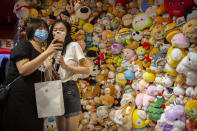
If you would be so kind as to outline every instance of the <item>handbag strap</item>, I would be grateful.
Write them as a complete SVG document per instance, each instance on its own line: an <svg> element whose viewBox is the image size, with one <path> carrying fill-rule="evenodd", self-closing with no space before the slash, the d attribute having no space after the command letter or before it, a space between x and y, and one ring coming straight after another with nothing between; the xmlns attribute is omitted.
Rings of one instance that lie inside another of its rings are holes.
<svg viewBox="0 0 197 131"><path fill-rule="evenodd" d="M15 78L15 79L11 82L6 86L10 86L12 84L22 76L20 74L19 76Z"/></svg>

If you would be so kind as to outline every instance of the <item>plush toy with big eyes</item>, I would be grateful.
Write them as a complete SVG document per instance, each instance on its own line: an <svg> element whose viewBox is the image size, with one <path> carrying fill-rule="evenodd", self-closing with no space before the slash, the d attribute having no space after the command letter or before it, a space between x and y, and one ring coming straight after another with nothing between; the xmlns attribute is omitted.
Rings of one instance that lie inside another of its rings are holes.
<svg viewBox="0 0 197 131"><path fill-rule="evenodd" d="M172 21L172 16L179 17L183 16L185 13L185 9L189 8L193 8L191 7L195 6L195 0L164 0L164 4L166 11L170 14L171 18Z"/></svg>

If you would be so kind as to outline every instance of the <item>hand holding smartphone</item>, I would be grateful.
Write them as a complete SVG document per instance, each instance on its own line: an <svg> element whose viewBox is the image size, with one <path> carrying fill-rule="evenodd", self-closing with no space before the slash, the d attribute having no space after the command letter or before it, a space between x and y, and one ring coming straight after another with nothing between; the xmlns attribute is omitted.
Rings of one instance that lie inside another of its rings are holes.
<svg viewBox="0 0 197 131"><path fill-rule="evenodd" d="M59 41L56 42L56 43L63 43L66 35L66 33L61 31L57 31L57 32L55 32L55 37L54 38L58 39ZM61 41L61 42L60 41Z"/></svg>

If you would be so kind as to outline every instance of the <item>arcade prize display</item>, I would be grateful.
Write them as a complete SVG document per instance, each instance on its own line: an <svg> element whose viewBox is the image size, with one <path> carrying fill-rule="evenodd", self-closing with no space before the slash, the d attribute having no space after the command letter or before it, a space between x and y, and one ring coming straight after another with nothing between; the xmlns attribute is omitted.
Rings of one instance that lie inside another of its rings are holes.
<svg viewBox="0 0 197 131"><path fill-rule="evenodd" d="M77 83L81 98L81 105L82 113L80 117L79 131L132 131L130 130L139 131L197 131L197 7L197 0L19 0L15 3L14 12L18 19L18 40L27 37L24 31L29 19L34 18L41 18L45 20L49 26L57 19L62 19L68 21L71 26L71 36L73 41L84 40L86 44L85 52L87 63L92 69L90 75L80 75ZM45 131L57 131L54 117L45 118Z"/></svg>

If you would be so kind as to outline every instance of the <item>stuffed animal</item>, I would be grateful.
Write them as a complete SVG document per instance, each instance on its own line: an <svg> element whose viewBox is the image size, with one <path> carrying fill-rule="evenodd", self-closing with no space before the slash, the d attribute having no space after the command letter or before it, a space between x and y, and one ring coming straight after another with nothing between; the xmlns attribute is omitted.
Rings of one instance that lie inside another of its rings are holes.
<svg viewBox="0 0 197 131"><path fill-rule="evenodd" d="M147 115L145 111L137 109L135 109L132 116L132 124L133 128L143 128L148 125L151 121L147 119Z"/></svg>
<svg viewBox="0 0 197 131"><path fill-rule="evenodd" d="M164 26L162 24L158 24L154 26L151 32L152 37L153 37L156 41L161 40L164 38L163 32L164 34Z"/></svg>
<svg viewBox="0 0 197 131"><path fill-rule="evenodd" d="M97 107L96 113L98 117L99 118L103 119L108 117L109 116L108 107L106 106L101 106Z"/></svg>
<svg viewBox="0 0 197 131"><path fill-rule="evenodd" d="M123 107L127 105L131 105L131 106L135 107L135 94L133 93L124 93L122 96L122 98L120 102L121 107Z"/></svg>
<svg viewBox="0 0 197 131"><path fill-rule="evenodd" d="M122 19L123 25L126 27L130 27L132 23L132 15L131 14L127 14L123 16Z"/></svg>
<svg viewBox="0 0 197 131"><path fill-rule="evenodd" d="M186 55L186 50L177 48L175 48L172 46L171 46L168 51L167 56L167 61L170 66L174 68L176 68L179 63Z"/></svg>
<svg viewBox="0 0 197 131"><path fill-rule="evenodd" d="M173 36L171 41L172 45L173 45L178 48L188 48L190 44L189 39L181 33L180 33L178 34L177 34Z"/></svg>
<svg viewBox="0 0 197 131"><path fill-rule="evenodd" d="M175 23L170 23L168 24L167 24L164 30L165 37L168 42L171 42L172 37L177 34L180 33L180 29L179 29L177 24Z"/></svg>
<svg viewBox="0 0 197 131"><path fill-rule="evenodd" d="M161 85L165 87L169 87L168 88L173 86L174 82L174 79L171 75L170 77L167 73L163 76L162 76L159 74L157 75L155 79L155 83Z"/></svg>
<svg viewBox="0 0 197 131"><path fill-rule="evenodd" d="M150 102L155 100L156 99L155 95L156 96L158 92L157 89L157 87L153 84L151 84L147 89L145 94L143 93L137 94L135 101L136 105L137 105L138 109L144 109L146 111Z"/></svg>
<svg viewBox="0 0 197 131"><path fill-rule="evenodd" d="M129 28L122 28L122 30L121 28L117 34L116 33L115 40L116 42L121 44L122 43L126 43L126 40L130 40L132 36L131 37L131 32Z"/></svg>
<svg viewBox="0 0 197 131"><path fill-rule="evenodd" d="M116 75L116 82L121 86L126 86L124 85L128 82L127 81L123 73L119 73L117 74Z"/></svg>
<svg viewBox="0 0 197 131"><path fill-rule="evenodd" d="M173 89L174 95L174 101L177 105L178 104L184 105L185 103L184 98L185 100L185 90L181 87L179 85L173 88L175 89Z"/></svg>
<svg viewBox="0 0 197 131"><path fill-rule="evenodd" d="M142 31L133 31L132 34L132 38L136 41L141 41L143 37L143 35Z"/></svg>
<svg viewBox="0 0 197 131"><path fill-rule="evenodd" d="M195 43L197 42L197 35L196 37L197 29L197 19L193 19L187 22L187 23L183 25L182 30L184 35L189 37L190 38L190 42Z"/></svg>
<svg viewBox="0 0 197 131"><path fill-rule="evenodd" d="M31 8L25 0L20 0L15 3L13 12L14 12L19 20L20 25L23 26L24 26L24 21L28 20L30 11Z"/></svg>
<svg viewBox="0 0 197 131"><path fill-rule="evenodd" d="M164 113L161 116L160 120L157 121L157 123L156 128L155 126L156 131L161 131L165 130L172 131L181 131L185 130L185 112L184 107L180 105L174 105L176 106L171 105L173 106L167 107L166 107L165 111L164 109Z"/></svg>
<svg viewBox="0 0 197 131"><path fill-rule="evenodd" d="M166 10L170 15L171 16L171 20L172 20L172 16L179 17L183 16L185 13L185 9L188 8L193 8L191 7L195 6L194 0L164 0L164 6Z"/></svg>
<svg viewBox="0 0 197 131"><path fill-rule="evenodd" d="M152 18L145 14L145 13L142 12L138 14L133 18L132 25L134 29L134 30L139 31L140 30L144 30L146 28L150 27L152 24Z"/></svg>
<svg viewBox="0 0 197 131"><path fill-rule="evenodd" d="M197 85L196 78L197 80L197 60L196 62L197 53L195 52L189 52L186 57L183 58L183 59L178 65L176 69L177 72L182 73L186 76L186 84L191 85Z"/></svg>
<svg viewBox="0 0 197 131"><path fill-rule="evenodd" d="M185 105L185 110L188 120L186 122L187 128L191 129L188 131L194 131L196 130L193 130L197 128L197 111L196 113L197 107L197 100L189 100Z"/></svg>
<svg viewBox="0 0 197 131"><path fill-rule="evenodd" d="M110 49L112 54L119 54L123 48L123 46L119 44L115 43L110 47Z"/></svg>
<svg viewBox="0 0 197 131"><path fill-rule="evenodd" d="M186 96L192 98L197 98L197 86L193 87L188 87L186 90Z"/></svg>
<svg viewBox="0 0 197 131"><path fill-rule="evenodd" d="M104 105L110 107L113 105L114 101L114 97L111 96L107 94L108 95L100 96L100 98L101 100Z"/></svg>
<svg viewBox="0 0 197 131"><path fill-rule="evenodd" d="M91 13L91 9L87 6L83 6L82 4L75 4L74 8L76 16L80 19L83 20L87 20L89 17Z"/></svg>
<svg viewBox="0 0 197 131"><path fill-rule="evenodd" d="M147 82L154 82L155 80L155 74L154 74L150 72L144 72L142 78L143 76L143 79Z"/></svg>
<svg viewBox="0 0 197 131"><path fill-rule="evenodd" d="M56 125L56 123L54 117L50 117L45 119L44 124L45 130L43 131L56 131L57 130Z"/></svg>

